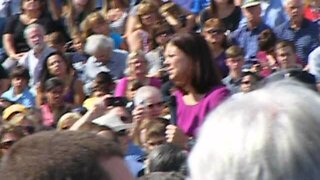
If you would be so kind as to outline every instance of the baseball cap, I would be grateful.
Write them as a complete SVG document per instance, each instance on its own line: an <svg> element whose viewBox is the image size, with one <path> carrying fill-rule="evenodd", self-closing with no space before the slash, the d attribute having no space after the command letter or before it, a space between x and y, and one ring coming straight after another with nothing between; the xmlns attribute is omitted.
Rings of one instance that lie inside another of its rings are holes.
<svg viewBox="0 0 320 180"><path fill-rule="evenodd" d="M115 132L116 132L127 129L134 127L132 123L123 123L119 116L111 112L109 112L104 115L93 120L92 123L102 126L105 126L110 128Z"/></svg>
<svg viewBox="0 0 320 180"><path fill-rule="evenodd" d="M241 8L246 8L258 5L260 4L260 0L243 0L241 4Z"/></svg>

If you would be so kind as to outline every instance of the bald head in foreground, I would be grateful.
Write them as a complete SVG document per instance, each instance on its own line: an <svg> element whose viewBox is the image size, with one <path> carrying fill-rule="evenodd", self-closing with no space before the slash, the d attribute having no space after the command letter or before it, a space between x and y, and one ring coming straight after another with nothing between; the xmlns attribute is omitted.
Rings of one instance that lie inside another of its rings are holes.
<svg viewBox="0 0 320 180"><path fill-rule="evenodd" d="M52 131L50 132L43 132L32 135L25 138L16 143L10 150L3 160L0 171L0 179L13 180L91 180L129 180L133 179L122 158L122 153L119 146L112 142L87 132L63 131Z"/></svg>
<svg viewBox="0 0 320 180"><path fill-rule="evenodd" d="M224 103L208 116L200 132L199 138L189 158L189 163L192 180L299 180L303 179L314 180L319 179L320 175L320 99L319 94L306 88L295 82L285 82L281 81L267 86L263 88L249 93L237 99L230 99Z"/></svg>

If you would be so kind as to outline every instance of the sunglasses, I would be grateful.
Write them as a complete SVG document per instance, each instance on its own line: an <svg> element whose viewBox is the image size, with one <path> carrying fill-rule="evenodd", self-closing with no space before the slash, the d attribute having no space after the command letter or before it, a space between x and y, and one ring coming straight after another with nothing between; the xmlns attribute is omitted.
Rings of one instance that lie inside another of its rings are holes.
<svg viewBox="0 0 320 180"><path fill-rule="evenodd" d="M162 106L164 103L163 101L160 102L151 104L147 104L146 107L150 109L151 109L157 106L158 107Z"/></svg>
<svg viewBox="0 0 320 180"><path fill-rule="evenodd" d="M3 149L8 149L17 141L11 140L3 142L0 143L0 148Z"/></svg>

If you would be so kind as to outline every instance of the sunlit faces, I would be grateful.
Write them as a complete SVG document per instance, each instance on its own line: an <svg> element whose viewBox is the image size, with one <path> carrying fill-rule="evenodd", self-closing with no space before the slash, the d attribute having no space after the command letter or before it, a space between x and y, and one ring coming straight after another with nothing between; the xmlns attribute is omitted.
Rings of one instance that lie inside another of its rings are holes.
<svg viewBox="0 0 320 180"><path fill-rule="evenodd" d="M144 101L143 100L144 111L148 118L152 118L159 117L161 115L163 108L163 103L162 99L161 94L156 94L151 93L147 94Z"/></svg>
<svg viewBox="0 0 320 180"><path fill-rule="evenodd" d="M285 5L285 9L290 19L293 20L293 21L302 19L303 15L303 4L302 0L287 0Z"/></svg>
<svg viewBox="0 0 320 180"><path fill-rule="evenodd" d="M296 55L294 51L291 47L287 46L284 47L276 49L276 56L277 60L279 63L281 68L289 68L295 66L296 62Z"/></svg>
<svg viewBox="0 0 320 180"><path fill-rule="evenodd" d="M245 76L241 79L241 81L240 88L241 92L249 92L253 90L254 90L256 82L256 79L251 75L247 75Z"/></svg>
<svg viewBox="0 0 320 180"><path fill-rule="evenodd" d="M84 45L84 44L81 38L73 38L72 41L72 46L76 51L81 52L83 51Z"/></svg>
<svg viewBox="0 0 320 180"><path fill-rule="evenodd" d="M182 51L176 46L170 43L166 46L164 55L165 57L164 65L166 66L166 70L168 74L170 79L176 83L178 85L183 85L187 84L190 80L188 74L190 75L191 74L192 66L191 59Z"/></svg>
<svg viewBox="0 0 320 180"><path fill-rule="evenodd" d="M245 17L246 17L247 21L252 23L255 24L259 23L260 21L261 8L260 5L255 5L257 6L251 6L246 8L242 8L242 12Z"/></svg>
<svg viewBox="0 0 320 180"><path fill-rule="evenodd" d="M142 15L140 15L140 19L142 24L146 26L150 26L154 25L155 21L156 23L157 17L155 12L149 12L147 13L146 13Z"/></svg>
<svg viewBox="0 0 320 180"><path fill-rule="evenodd" d="M225 37L224 36L224 30L222 29L217 28L213 28L209 27L211 28L204 28L202 32L202 34L205 38L208 43L212 45L217 44L222 44L223 41Z"/></svg>
<svg viewBox="0 0 320 180"><path fill-rule="evenodd" d="M241 69L244 63L244 60L242 56L238 56L236 57L231 57L226 59L226 64L228 67L230 71L241 71Z"/></svg>
<svg viewBox="0 0 320 180"><path fill-rule="evenodd" d="M39 28L35 27L31 29L27 35L27 38L28 44L31 48L35 48L36 49L40 48L44 46L44 35L43 33Z"/></svg>
<svg viewBox="0 0 320 180"><path fill-rule="evenodd" d="M21 93L27 85L28 80L24 77L13 77L11 81L12 81L12 84L16 92L17 92Z"/></svg>
<svg viewBox="0 0 320 180"><path fill-rule="evenodd" d="M109 31L108 23L106 22L100 22L102 23L93 24L91 28L93 33L98 34L102 34L108 36L109 32Z"/></svg>
<svg viewBox="0 0 320 180"><path fill-rule="evenodd" d="M130 72L137 76L144 75L147 73L147 62L143 57L139 56L129 59L129 63L128 63L130 70Z"/></svg>
<svg viewBox="0 0 320 180"><path fill-rule="evenodd" d="M102 48L98 49L95 53L94 51L93 55L97 60L98 61L103 62L107 62L110 58L111 52L112 54L112 49L110 48L107 49Z"/></svg>
<svg viewBox="0 0 320 180"><path fill-rule="evenodd" d="M164 136L154 136L149 138L148 138L145 143L145 147L149 152L153 150L156 147L162 144L166 143L166 137Z"/></svg>
<svg viewBox="0 0 320 180"><path fill-rule="evenodd" d="M50 74L57 76L66 74L67 70L67 65L64 59L60 55L56 54L49 57L47 61L47 67Z"/></svg>
<svg viewBox="0 0 320 180"><path fill-rule="evenodd" d="M25 10L31 11L35 10L39 10L40 8L40 0L22 0L22 9Z"/></svg>
<svg viewBox="0 0 320 180"><path fill-rule="evenodd" d="M57 86L47 91L46 94L47 102L52 105L59 105L59 106L63 105L63 98L64 90L64 86Z"/></svg>

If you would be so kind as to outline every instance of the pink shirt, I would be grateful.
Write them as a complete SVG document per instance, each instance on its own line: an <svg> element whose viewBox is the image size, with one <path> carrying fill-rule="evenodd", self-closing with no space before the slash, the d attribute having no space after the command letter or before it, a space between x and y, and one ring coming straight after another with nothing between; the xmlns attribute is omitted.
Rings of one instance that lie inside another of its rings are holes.
<svg viewBox="0 0 320 180"><path fill-rule="evenodd" d="M120 79L116 85L114 93L114 96L126 96L126 92L128 81L128 77L123 77L125 78ZM149 84L147 85L153 86L159 88L161 87L161 80L159 78L153 77L149 77Z"/></svg>
<svg viewBox="0 0 320 180"><path fill-rule="evenodd" d="M53 113L51 111L48 105L49 104L44 104L40 106L40 108L42 115L42 123L44 126L48 126L48 127L53 125L54 121Z"/></svg>
<svg viewBox="0 0 320 180"><path fill-rule="evenodd" d="M215 87L204 96L197 104L193 105L186 105L183 100L183 96L182 92L178 90L175 93L177 105L177 126L182 129L185 134L189 136L196 136L198 128L201 126L205 117L210 111L214 109L224 100L229 96L229 92L225 86L220 85Z"/></svg>

